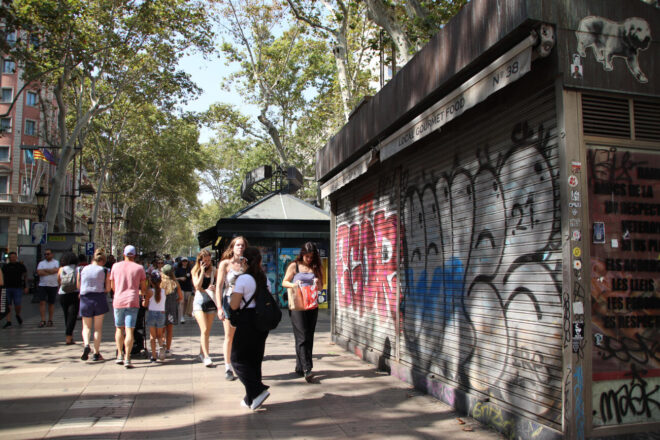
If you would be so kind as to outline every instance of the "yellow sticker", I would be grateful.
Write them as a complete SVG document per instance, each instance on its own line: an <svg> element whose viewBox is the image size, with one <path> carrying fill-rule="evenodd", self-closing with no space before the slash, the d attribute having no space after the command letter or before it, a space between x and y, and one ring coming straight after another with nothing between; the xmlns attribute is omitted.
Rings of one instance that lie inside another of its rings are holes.
<svg viewBox="0 0 660 440"><path fill-rule="evenodd" d="M575 247L573 250L573 256L577 258L579 258L581 255L581 249L579 247Z"/></svg>

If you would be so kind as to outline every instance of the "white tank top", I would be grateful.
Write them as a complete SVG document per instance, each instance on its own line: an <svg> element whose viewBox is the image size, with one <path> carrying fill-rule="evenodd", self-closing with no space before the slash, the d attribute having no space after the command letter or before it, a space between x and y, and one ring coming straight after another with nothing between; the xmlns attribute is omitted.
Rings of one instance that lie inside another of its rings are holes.
<svg viewBox="0 0 660 440"><path fill-rule="evenodd" d="M156 311L163 312L165 311L165 307L166 297L165 290L161 288L161 298L160 302L156 302L155 292L154 291L154 295L150 297L148 310L151 311Z"/></svg>

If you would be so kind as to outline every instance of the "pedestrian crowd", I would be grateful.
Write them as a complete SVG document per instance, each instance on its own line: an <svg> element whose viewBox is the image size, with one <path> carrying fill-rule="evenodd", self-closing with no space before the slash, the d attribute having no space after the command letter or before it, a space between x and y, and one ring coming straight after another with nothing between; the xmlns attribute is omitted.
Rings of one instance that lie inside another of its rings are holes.
<svg viewBox="0 0 660 440"><path fill-rule="evenodd" d="M35 296L39 303L40 320L38 327L53 327L54 302L59 298L65 321L65 343L73 346L76 321L82 319L82 361L104 361L100 348L104 317L110 310L107 297L111 296L115 327L116 363L128 369L133 368L132 355L141 352L148 353L150 363L163 362L170 356L174 325L185 324L185 317L194 317L200 331L199 358L205 367L213 367L209 337L216 317L222 322L224 333L222 349L225 379L231 381L239 378L245 389L245 396L239 401L242 406L256 411L271 394L262 380L262 366L268 333L259 322L263 317L263 298L269 298L272 287L262 267L262 258L258 248L250 246L243 236L233 238L216 265L209 250L201 250L192 264L185 256L173 261L169 255L151 260L148 265L141 264L134 246L128 244L123 251L123 260L118 262L103 249L96 249L88 265L85 256L67 252L57 261L51 249L45 249L42 260L37 264L38 285ZM289 310L294 335L296 360L294 371L308 382L313 382L312 352L318 311L318 295L323 277L321 260L316 246L309 242L303 245L297 257L287 268L281 285L288 290ZM6 317L4 328L11 327L11 308L19 325L24 322L21 316L22 296L27 293L27 269L11 251L0 273L0 285L5 287L4 305ZM147 348L146 334L150 340Z"/></svg>

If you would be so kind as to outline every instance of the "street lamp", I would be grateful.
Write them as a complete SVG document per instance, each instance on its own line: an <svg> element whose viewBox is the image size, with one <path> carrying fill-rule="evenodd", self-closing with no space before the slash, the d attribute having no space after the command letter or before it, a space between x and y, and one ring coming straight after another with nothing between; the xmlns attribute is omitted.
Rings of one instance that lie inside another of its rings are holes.
<svg viewBox="0 0 660 440"><path fill-rule="evenodd" d="M93 218L88 218L87 223L86 222L87 226L89 235L89 242L91 243L93 240L92 234L93 234L94 223L92 219ZM91 260L91 258L89 255L88 257L88 262L92 261Z"/></svg>
<svg viewBox="0 0 660 440"><path fill-rule="evenodd" d="M43 222L43 212L46 199L47 195L49 194L45 193L43 187L40 187L39 191L35 193L35 195L39 211L38 212L39 218L39 222Z"/></svg>

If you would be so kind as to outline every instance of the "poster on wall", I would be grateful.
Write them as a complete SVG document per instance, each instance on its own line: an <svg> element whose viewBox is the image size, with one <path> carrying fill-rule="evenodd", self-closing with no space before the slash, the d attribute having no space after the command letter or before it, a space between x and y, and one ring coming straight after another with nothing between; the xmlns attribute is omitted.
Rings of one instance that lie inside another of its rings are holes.
<svg viewBox="0 0 660 440"><path fill-rule="evenodd" d="M282 307L288 307L288 303L287 290L280 285L284 277L287 269L290 263L294 261L301 248L297 247L295 248L279 248L278 253L277 269L279 282L276 290L278 299Z"/></svg>
<svg viewBox="0 0 660 440"><path fill-rule="evenodd" d="M594 426L612 426L660 421L660 357L658 351L660 330L660 154L613 147L591 147L588 153L589 219L593 234L591 248L591 295L593 348L592 353L592 402Z"/></svg>
<svg viewBox="0 0 660 440"><path fill-rule="evenodd" d="M275 252L273 247L265 246L257 246L262 256L262 266L264 269L267 278L270 283L272 292L276 291L275 287L277 282L277 262L275 256Z"/></svg>

